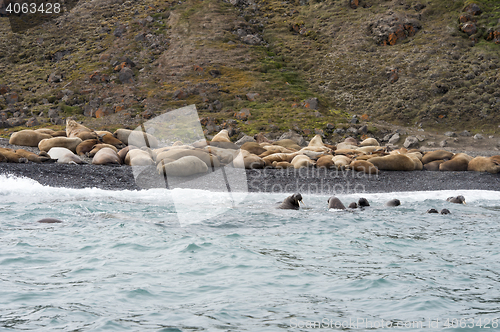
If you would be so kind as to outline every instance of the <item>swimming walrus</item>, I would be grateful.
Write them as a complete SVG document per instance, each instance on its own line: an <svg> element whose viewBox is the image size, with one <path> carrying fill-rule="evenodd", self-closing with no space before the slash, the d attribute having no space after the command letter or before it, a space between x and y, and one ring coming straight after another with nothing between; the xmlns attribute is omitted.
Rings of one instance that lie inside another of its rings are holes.
<svg viewBox="0 0 500 332"><path fill-rule="evenodd" d="M360 198L358 201L358 206L361 207L365 207L370 206L370 205L367 199L365 198Z"/></svg>
<svg viewBox="0 0 500 332"><path fill-rule="evenodd" d="M464 196L460 195L455 197L450 197L446 199L448 202L460 204L466 204Z"/></svg>
<svg viewBox="0 0 500 332"><path fill-rule="evenodd" d="M302 202L302 197L300 193L296 193L291 196L287 197L280 205L278 208L281 209L290 209L299 210L300 206L299 207L299 202Z"/></svg>
<svg viewBox="0 0 500 332"><path fill-rule="evenodd" d="M344 210L346 209L342 202L336 197L335 196L331 196L327 201L329 210L330 209L335 209Z"/></svg>
<svg viewBox="0 0 500 332"><path fill-rule="evenodd" d="M401 205L401 203L399 199L393 199L389 201L384 205L393 207Z"/></svg>
<svg viewBox="0 0 500 332"><path fill-rule="evenodd" d="M348 208L352 209L356 209L358 207L356 202L353 202L349 204Z"/></svg>
<svg viewBox="0 0 500 332"><path fill-rule="evenodd" d="M60 219L50 218L44 218L39 220L36 222L41 223L61 223L64 221L58 220Z"/></svg>

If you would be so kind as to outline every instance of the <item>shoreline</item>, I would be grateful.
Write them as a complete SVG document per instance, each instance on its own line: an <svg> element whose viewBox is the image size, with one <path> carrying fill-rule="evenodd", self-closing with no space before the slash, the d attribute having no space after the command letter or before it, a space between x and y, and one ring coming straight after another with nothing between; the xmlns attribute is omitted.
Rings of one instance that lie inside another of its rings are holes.
<svg viewBox="0 0 500 332"><path fill-rule="evenodd" d="M378 175L367 175L359 172L330 170L314 168L296 170L260 169L254 169L246 170L248 192L260 192L326 194L379 193L413 191L452 190L485 190L500 191L500 175L481 172L472 172L414 171L410 172L394 171L388 171L382 172ZM103 166L87 164L80 165L23 163L0 163L0 174L33 179L43 185L54 187L60 187L77 189L90 188L96 188L108 190L137 190L153 188L167 188L166 183L158 183L155 169L151 169L151 173L145 172L140 175L149 183L156 183L155 187L138 186L131 166ZM211 188L211 183L203 176L194 176L183 180L195 182L197 188ZM140 184L142 179L138 178Z"/></svg>

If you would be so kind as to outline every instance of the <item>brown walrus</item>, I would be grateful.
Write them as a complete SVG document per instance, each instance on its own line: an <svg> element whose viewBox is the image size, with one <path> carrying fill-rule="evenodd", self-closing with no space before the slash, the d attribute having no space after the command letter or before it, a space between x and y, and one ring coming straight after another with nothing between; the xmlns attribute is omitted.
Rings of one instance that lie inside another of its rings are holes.
<svg viewBox="0 0 500 332"><path fill-rule="evenodd" d="M469 162L467 171L487 172L495 174L499 172L500 172L500 164L496 162L495 161L494 159L486 157L475 157Z"/></svg>
<svg viewBox="0 0 500 332"><path fill-rule="evenodd" d="M50 134L38 132L31 130L20 130L22 131L12 133L9 140L9 144L15 145L26 146L37 147L41 140L46 139L53 138Z"/></svg>
<svg viewBox="0 0 500 332"><path fill-rule="evenodd" d="M331 196L327 201L328 205L328 209L335 209L344 210L346 209L342 202L336 197L335 196Z"/></svg>
<svg viewBox="0 0 500 332"><path fill-rule="evenodd" d="M451 152L443 150L434 150L436 151L432 151L425 153L421 160L424 165L430 162L437 160L449 160L455 155Z"/></svg>
<svg viewBox="0 0 500 332"><path fill-rule="evenodd" d="M467 171L469 162L473 159L472 157L466 154L462 153L459 153L455 155L451 159L440 164L439 169L441 171Z"/></svg>
<svg viewBox="0 0 500 332"><path fill-rule="evenodd" d="M279 209L290 209L299 210L300 208L299 202L303 202L302 199L302 197L300 193L296 193L291 196L287 197L280 205L278 208Z"/></svg>
<svg viewBox="0 0 500 332"><path fill-rule="evenodd" d="M381 157L376 157L369 159L369 163L370 162L380 170L393 171L413 171L415 168L415 164L413 160L409 157L403 154L398 154L396 155L389 155Z"/></svg>

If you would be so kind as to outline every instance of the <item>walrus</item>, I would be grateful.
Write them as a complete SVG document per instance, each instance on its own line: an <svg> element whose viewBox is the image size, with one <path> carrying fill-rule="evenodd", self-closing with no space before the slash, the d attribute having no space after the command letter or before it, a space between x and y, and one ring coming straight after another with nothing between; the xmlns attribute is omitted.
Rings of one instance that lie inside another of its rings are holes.
<svg viewBox="0 0 500 332"><path fill-rule="evenodd" d="M158 140L153 135L137 130L121 129L117 129L112 135L126 145L133 145L138 147L147 146L151 148L157 148L159 144ZM106 143L108 142L102 141Z"/></svg>
<svg viewBox="0 0 500 332"><path fill-rule="evenodd" d="M238 155L240 150L229 149L225 149L211 146L207 146L207 147L202 150L204 150L208 152L212 157L213 158L217 158L219 161L221 165L226 165L232 162L237 156Z"/></svg>
<svg viewBox="0 0 500 332"><path fill-rule="evenodd" d="M206 163L207 167L211 168L214 167L219 167L221 166L218 158L203 150L193 149L171 149L173 150L164 151L160 153L156 156L156 162L159 163L162 159L167 158L176 160L186 156L194 156L200 159Z"/></svg>
<svg viewBox="0 0 500 332"><path fill-rule="evenodd" d="M113 145L102 143L101 143L93 146L92 150L88 152L87 156L90 158L93 158L99 150L103 149L104 148L109 148L115 151L116 152L118 152L118 149Z"/></svg>
<svg viewBox="0 0 500 332"><path fill-rule="evenodd" d="M369 146L380 146L379 142L374 138L368 138L364 140L358 145L362 147Z"/></svg>
<svg viewBox="0 0 500 332"><path fill-rule="evenodd" d="M120 159L121 164L125 164L125 160L127 153L128 155L129 150L133 149L137 149L138 148L132 145L130 145L118 151L118 155Z"/></svg>
<svg viewBox="0 0 500 332"><path fill-rule="evenodd" d="M451 214L451 212L447 209L442 209L440 213L440 214L444 214L442 215L447 214Z"/></svg>
<svg viewBox="0 0 500 332"><path fill-rule="evenodd" d="M347 144L349 143L345 143L341 142L343 143L338 143L336 146L336 150L355 150L355 152L358 148L358 146L357 145Z"/></svg>
<svg viewBox="0 0 500 332"><path fill-rule="evenodd" d="M208 167L204 161L195 156L185 156L181 158L171 162L167 163L160 162L157 166L157 170L159 174L165 174L168 176L184 177L193 175L201 173L208 173Z"/></svg>
<svg viewBox="0 0 500 332"><path fill-rule="evenodd" d="M290 209L299 210L300 207L299 202L301 202L303 203L301 194L300 193L296 193L291 196L287 197L279 206L278 209Z"/></svg>
<svg viewBox="0 0 500 332"><path fill-rule="evenodd" d="M39 142L44 139L52 138L52 136L48 134L44 133L37 132L32 130L22 130L17 132L12 133L9 140L9 144L14 145L37 147L38 147Z"/></svg>
<svg viewBox="0 0 500 332"><path fill-rule="evenodd" d="M351 137L348 137L344 139L344 143L349 144L355 146L359 145L358 144L358 142L355 138Z"/></svg>
<svg viewBox="0 0 500 332"><path fill-rule="evenodd" d="M365 207L370 206L370 205L367 199L365 198L360 198L358 201L358 206L361 207Z"/></svg>
<svg viewBox="0 0 500 332"><path fill-rule="evenodd" d="M358 206L356 202L351 202L348 207L348 208L352 209L356 209Z"/></svg>
<svg viewBox="0 0 500 332"><path fill-rule="evenodd" d="M337 168L342 169L343 169L350 165L351 161L352 160L348 157L344 155L333 156L332 160Z"/></svg>
<svg viewBox="0 0 500 332"><path fill-rule="evenodd" d="M222 130L212 138L211 142L231 142L229 138L228 131L229 130L224 129Z"/></svg>
<svg viewBox="0 0 500 332"><path fill-rule="evenodd" d="M454 155L451 159L440 164L439 169L441 171L467 171L469 162L473 159L472 157L466 154L462 153L457 153L459 154Z"/></svg>
<svg viewBox="0 0 500 332"><path fill-rule="evenodd" d="M325 147L325 146L322 140L320 135L315 135L311 140L308 145L308 147Z"/></svg>
<svg viewBox="0 0 500 332"><path fill-rule="evenodd" d="M55 131L53 129L47 128L41 128L33 130L38 133L48 134L49 135L54 136Z"/></svg>
<svg viewBox="0 0 500 332"><path fill-rule="evenodd" d="M274 154L263 157L261 157L266 163L267 164L272 164L273 162L277 162L288 161L288 154L284 153L274 153Z"/></svg>
<svg viewBox="0 0 500 332"><path fill-rule="evenodd" d="M77 146L83 141L79 138L75 137L71 138L63 137L52 137L54 138L45 139L41 140L39 144L38 145L39 150L42 151L48 152L51 148L56 147L62 147L71 150L74 154L76 151Z"/></svg>
<svg viewBox="0 0 500 332"><path fill-rule="evenodd" d="M4 162L13 163L24 163L28 162L28 159L19 154L17 154L14 150L6 148L0 148L0 155L3 157L1 158Z"/></svg>
<svg viewBox="0 0 500 332"><path fill-rule="evenodd" d="M130 149L126 155L125 159L124 161L126 165L133 166L144 166L155 165L155 163L149 153L140 149Z"/></svg>
<svg viewBox="0 0 500 332"><path fill-rule="evenodd" d="M240 152L233 161L233 165L235 168L256 169L261 169L265 167L266 163L263 159L256 155L252 154L245 150L240 150Z"/></svg>
<svg viewBox="0 0 500 332"><path fill-rule="evenodd" d="M398 199L393 199L389 201L384 205L393 207L401 205L400 200Z"/></svg>
<svg viewBox="0 0 500 332"><path fill-rule="evenodd" d="M303 155L296 155L291 162L295 169L304 168L311 167L309 166L314 166L314 162L307 156Z"/></svg>
<svg viewBox="0 0 500 332"><path fill-rule="evenodd" d="M415 168L415 164L413 160L409 157L403 154L399 154L397 155L389 155L381 157L376 157L369 159L369 163L370 162L380 170L393 171L413 171Z"/></svg>
<svg viewBox="0 0 500 332"><path fill-rule="evenodd" d="M273 143L273 145L278 145L286 148L290 150L294 150L299 151L301 148L296 142L290 139L282 139L284 140L279 140Z"/></svg>
<svg viewBox="0 0 500 332"><path fill-rule="evenodd" d="M427 209L426 213L438 213L438 211L436 209L432 208L428 210Z"/></svg>
<svg viewBox="0 0 500 332"><path fill-rule="evenodd" d="M76 154L80 156L85 156L92 150L95 145L99 143L100 142L96 139L92 139L88 140L85 140L78 145L76 149Z"/></svg>
<svg viewBox="0 0 500 332"><path fill-rule="evenodd" d="M90 129L83 125L79 124L75 121L71 119L67 119L66 122L66 135L68 138L72 138L77 137L78 134L85 132L92 132L94 131Z"/></svg>
<svg viewBox="0 0 500 332"><path fill-rule="evenodd" d="M469 162L467 170L469 171L484 172L488 172L494 174L500 172L500 165L491 158L478 156L474 158Z"/></svg>
<svg viewBox="0 0 500 332"><path fill-rule="evenodd" d="M62 147L52 147L48 152L48 153L51 158L52 159L56 159L57 163L74 164L85 164L86 162L84 161L70 150L66 148Z"/></svg>
<svg viewBox="0 0 500 332"><path fill-rule="evenodd" d="M44 218L39 220L36 222L41 223L61 223L64 221L58 220L60 219L50 218Z"/></svg>
<svg viewBox="0 0 500 332"><path fill-rule="evenodd" d="M19 149L14 152L32 162L39 163L48 162L52 162L56 160L52 160L49 156L42 155L38 155L32 152L23 149Z"/></svg>
<svg viewBox="0 0 500 332"><path fill-rule="evenodd" d="M248 151L253 154L257 155L261 155L263 153L267 151L268 150L264 148L259 144L255 142L245 142L241 147L241 149Z"/></svg>
<svg viewBox="0 0 500 332"><path fill-rule="evenodd" d="M294 168L294 166L290 163L286 161L284 161L278 162L276 161L272 163L272 166L276 168L277 169L281 169Z"/></svg>
<svg viewBox="0 0 500 332"><path fill-rule="evenodd" d="M96 152L92 160L92 164L97 165L109 165L113 164L116 165L121 165L121 161L116 151L108 147L104 147Z"/></svg>
<svg viewBox="0 0 500 332"><path fill-rule="evenodd" d="M355 160L350 163L350 168L358 172L363 172L366 174L378 174L379 172L376 166L371 163L370 161L359 160Z"/></svg>
<svg viewBox="0 0 500 332"><path fill-rule="evenodd" d="M430 162L437 160L448 160L452 158L453 157L453 153L448 151L442 150L434 150L436 151L432 151L425 153L421 160L424 165Z"/></svg>
<svg viewBox="0 0 500 332"><path fill-rule="evenodd" d="M446 199L448 202L460 204L466 204L464 196L460 195L455 197L450 197Z"/></svg>
<svg viewBox="0 0 500 332"><path fill-rule="evenodd" d="M83 141L93 139L97 139L98 136L97 135L95 132L81 132L74 136L79 138Z"/></svg>
<svg viewBox="0 0 500 332"><path fill-rule="evenodd" d="M439 165L446 161L442 160L435 160L433 161L423 165L423 167L425 170L432 171L439 171Z"/></svg>
<svg viewBox="0 0 500 332"><path fill-rule="evenodd" d="M239 150L240 148L239 146L232 142L210 142L210 146L226 149Z"/></svg>
<svg viewBox="0 0 500 332"><path fill-rule="evenodd" d="M335 164L333 161L333 156L322 156L317 160L316 165L317 168L326 168L328 169L335 168Z"/></svg>
<svg viewBox="0 0 500 332"><path fill-rule="evenodd" d="M331 196L327 201L328 205L328 209L335 209L344 210L346 209L342 202L336 197L335 196Z"/></svg>
<svg viewBox="0 0 500 332"><path fill-rule="evenodd" d="M99 140L103 143L115 146L116 148L120 149L126 146L125 145L121 140L120 140L116 138L110 133L104 133L106 134L99 135ZM157 147L157 144L156 146L153 147Z"/></svg>

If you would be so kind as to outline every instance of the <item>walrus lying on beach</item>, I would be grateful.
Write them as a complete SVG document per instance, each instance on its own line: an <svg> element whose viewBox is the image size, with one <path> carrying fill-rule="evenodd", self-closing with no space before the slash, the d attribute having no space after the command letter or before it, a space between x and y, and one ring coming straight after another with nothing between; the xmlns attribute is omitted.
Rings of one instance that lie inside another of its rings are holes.
<svg viewBox="0 0 500 332"><path fill-rule="evenodd" d="M92 164L99 165L113 165L111 164L119 165L121 164L121 160L116 151L111 148L107 147L98 150L93 157L92 162Z"/></svg>
<svg viewBox="0 0 500 332"><path fill-rule="evenodd" d="M6 148L0 148L0 161L2 162L15 163L25 163L29 160L27 159L21 155L16 153L14 150Z"/></svg>
<svg viewBox="0 0 500 332"><path fill-rule="evenodd" d="M65 148L75 153L77 147L82 141L81 139L76 137L72 138L62 137L52 137L54 138L45 139L41 140L39 144L38 145L39 150L47 152L52 148L56 147L60 147Z"/></svg>
<svg viewBox="0 0 500 332"><path fill-rule="evenodd" d="M67 119L66 122L66 136L67 138L71 138L78 137L79 134L86 133L91 133L94 131L82 125L71 119Z"/></svg>
<svg viewBox="0 0 500 332"><path fill-rule="evenodd" d="M442 171L467 171L469 162L474 158L464 153L458 153L453 156L450 160L444 162L439 165L439 170Z"/></svg>
<svg viewBox="0 0 500 332"><path fill-rule="evenodd" d="M57 163L74 164L84 164L85 162L78 156L68 149L63 147L52 147L48 152L48 153L51 158L52 159L56 159Z"/></svg>
<svg viewBox="0 0 500 332"><path fill-rule="evenodd" d="M113 134L113 136L122 142L126 145L133 145L139 147L147 146L151 148L157 148L159 144L158 140L153 135L137 130L121 129L117 129Z"/></svg>
<svg viewBox="0 0 500 332"><path fill-rule="evenodd" d="M183 177L189 176L201 173L207 173L208 169L207 164L196 156L185 156L173 161L168 163L160 162L157 166L157 170L159 174L164 174L168 176L172 176Z"/></svg>
<svg viewBox="0 0 500 332"><path fill-rule="evenodd" d="M499 173L500 171L500 165L496 160L495 162L495 158L489 157L474 157L468 164L468 166L467 171L488 172L494 174Z"/></svg>
<svg viewBox="0 0 500 332"><path fill-rule="evenodd" d="M51 159L49 155L45 152L40 152L40 154L38 155L32 152L23 149L19 149L14 152L32 162L39 163L49 162L53 162L56 160Z"/></svg>
<svg viewBox="0 0 500 332"><path fill-rule="evenodd" d="M52 138L51 134L43 133L31 130L22 130L17 132L12 133L9 140L9 144L15 145L35 147L38 147L39 142L44 139Z"/></svg>

